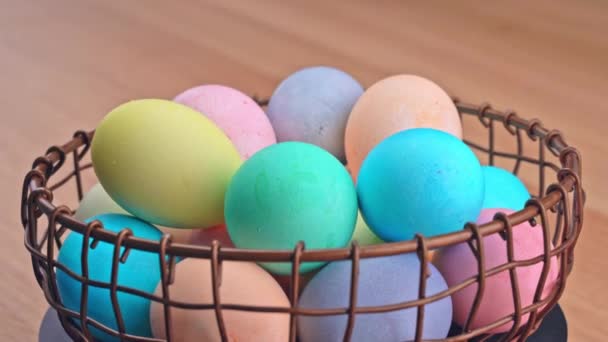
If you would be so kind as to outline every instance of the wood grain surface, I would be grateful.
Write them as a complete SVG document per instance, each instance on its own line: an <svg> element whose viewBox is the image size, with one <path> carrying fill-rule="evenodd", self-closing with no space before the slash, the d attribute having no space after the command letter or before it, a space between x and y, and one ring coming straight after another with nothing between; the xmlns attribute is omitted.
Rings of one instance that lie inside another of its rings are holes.
<svg viewBox="0 0 608 342"><path fill-rule="evenodd" d="M571 341L605 341L608 336L608 280L606 255L608 212L607 154L608 108L608 1L427 1L423 2L371 1L172 1L0 0L0 208L2 277L0 283L0 341L35 341L39 322L47 305L35 282L25 248L18 213L21 180L34 158L52 144L63 143L78 129L92 129L111 108L130 99L155 97L170 98L187 87L203 83L222 83L250 93L268 95L283 77L303 66L322 64L336 66L354 75L366 86L383 77L398 73L415 73L435 80L451 93L471 102L490 101L497 109L514 108L524 117L541 119L548 128L562 129L569 143L580 149L584 158L584 183L588 196L584 231L578 246L575 268L562 302L569 321Z"/></svg>

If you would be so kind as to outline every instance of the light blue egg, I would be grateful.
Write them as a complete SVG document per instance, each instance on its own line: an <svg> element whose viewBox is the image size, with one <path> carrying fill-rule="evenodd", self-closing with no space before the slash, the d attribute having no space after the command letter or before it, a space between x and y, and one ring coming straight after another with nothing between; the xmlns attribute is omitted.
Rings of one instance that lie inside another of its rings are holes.
<svg viewBox="0 0 608 342"><path fill-rule="evenodd" d="M388 305L417 299L419 288L420 262L417 256L412 254L363 259L360 262L360 271L358 284L357 307ZM319 309L340 308L349 307L349 291L351 280L351 261L340 261L329 264L316 275L308 284L302 294L299 303L300 308ZM385 342L400 341L409 341L415 338L417 311L415 307L386 313L356 314L352 340L365 342L372 341ZM298 316L300 342L325 342L342 341L347 323L347 315L336 315L332 316ZM448 296L425 306L425 315L422 339L444 339L447 335L451 324L452 314L452 299ZM430 276L427 280L425 296L431 296L447 289L446 282L435 267L429 263Z"/></svg>
<svg viewBox="0 0 608 342"><path fill-rule="evenodd" d="M298 141L310 143L321 147L328 151L341 161L345 161L344 141L345 129L348 117L354 104L363 93L363 88L354 78L342 71L334 68L322 66L303 68L282 81L271 97L267 110L267 114L275 130L278 141Z"/></svg>
<svg viewBox="0 0 608 342"><path fill-rule="evenodd" d="M361 212L367 224L383 241L398 241L412 239L417 232L427 237L461 230L466 222L474 222L480 212L484 194L484 183L480 163L472 151L459 139L442 131L426 128L417 128L399 132L385 139L370 152L363 163L358 177L357 190Z"/></svg>
<svg viewBox="0 0 608 342"><path fill-rule="evenodd" d="M516 210L520 210L524 208L526 201L530 199L530 195L526 187L517 176L504 169L492 166L482 166L482 171L484 176L485 186L485 194L482 209L493 208L502 208Z"/></svg>
<svg viewBox="0 0 608 342"><path fill-rule="evenodd" d="M118 284L124 286L140 290L152 294L160 280L159 254L131 249L127 261L123 264L119 264ZM149 316L150 300L134 295L118 291L117 295L120 308L124 320L127 333L145 337L152 337ZM99 220L103 223L105 229L118 232L125 228L130 228L136 237L159 241L163 234L153 226L137 218L120 214L103 214L91 218L86 221ZM118 325L115 318L109 289L90 286L88 292L88 316L111 328L118 330ZM110 283L114 245L100 241L96 248L89 250L88 260L89 278L93 280ZM60 250L58 261L66 266L74 273L82 276L81 261L83 235L72 231L68 236ZM66 307L80 312L81 283L71 277L66 273L57 269L57 283L61 299ZM107 334L96 328L89 325L91 332L96 339L103 341L119 341L119 339Z"/></svg>

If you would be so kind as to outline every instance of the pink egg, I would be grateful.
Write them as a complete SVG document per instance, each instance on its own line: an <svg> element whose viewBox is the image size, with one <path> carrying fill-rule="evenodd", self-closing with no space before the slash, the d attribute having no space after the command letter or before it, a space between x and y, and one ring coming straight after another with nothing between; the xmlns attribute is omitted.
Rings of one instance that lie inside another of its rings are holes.
<svg viewBox="0 0 608 342"><path fill-rule="evenodd" d="M202 113L220 127L233 143L243 159L247 159L257 151L276 142L275 132L267 116L257 103L248 96L237 90L229 87L218 85L203 85L186 90L175 97L174 101L192 108Z"/></svg>
<svg viewBox="0 0 608 342"><path fill-rule="evenodd" d="M513 297L509 272L506 270L486 279L486 286L479 309L470 327L474 329L487 325L503 317L514 313ZM477 262L467 243L440 249L433 261L450 287L457 285L466 279L477 274ZM524 260L533 258L544 254L543 243L543 230L539 223L535 228L526 222L513 227L514 251L514 260ZM542 262L524 267L518 267L516 271L518 280L522 308L531 305L534 300L534 296L542 271L543 266ZM507 243L497 233L484 237L485 270L507 263ZM452 295L455 322L463 326L472 307L478 285L475 283ZM541 299L545 299L556 287L558 275L557 257L553 257L550 262L550 268ZM512 214L513 210L503 209L484 209L478 219L478 225L491 221L497 212ZM511 329L513 323L508 323L489 331L493 333L505 332ZM525 324L528 320L528 314L522 317L521 324Z"/></svg>

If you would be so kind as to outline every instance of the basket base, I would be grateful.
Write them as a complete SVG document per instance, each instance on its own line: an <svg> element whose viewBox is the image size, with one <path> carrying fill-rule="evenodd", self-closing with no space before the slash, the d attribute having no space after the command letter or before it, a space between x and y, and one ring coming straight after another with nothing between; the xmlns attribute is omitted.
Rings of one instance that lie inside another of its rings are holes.
<svg viewBox="0 0 608 342"><path fill-rule="evenodd" d="M536 332L528 338L527 342L567 342L567 322L563 312L557 304L548 314ZM55 310L49 307L42 320L39 331L39 342L70 342L71 340L62 327ZM460 331L460 327L453 325L450 333L458 334ZM500 335L487 340L490 341L499 341Z"/></svg>
<svg viewBox="0 0 608 342"><path fill-rule="evenodd" d="M53 308L49 307L45 314L43 318L39 329L38 340L40 342L69 342L73 340L69 336L64 330L59 320L57 312Z"/></svg>
<svg viewBox="0 0 608 342"><path fill-rule="evenodd" d="M539 327L538 330L527 339L528 342L567 342L567 322L564 314L560 306L556 305L547 315ZM457 325L453 324L450 331L450 336L459 334L462 328ZM487 340L489 342L495 342L500 340L503 335L498 335ZM474 339L471 341L475 341L478 339Z"/></svg>

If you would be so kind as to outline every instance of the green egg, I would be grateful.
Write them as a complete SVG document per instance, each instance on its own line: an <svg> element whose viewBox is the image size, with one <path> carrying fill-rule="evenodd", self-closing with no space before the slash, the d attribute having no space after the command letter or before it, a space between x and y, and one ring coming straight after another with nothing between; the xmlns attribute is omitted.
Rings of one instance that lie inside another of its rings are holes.
<svg viewBox="0 0 608 342"><path fill-rule="evenodd" d="M306 249L340 248L346 246L351 239L357 218L357 200L356 193L352 180L343 165L327 151L311 144L296 142L286 142L267 147L254 155L244 163L234 176L226 194L225 205L225 216L228 231L233 242L238 248L281 250L292 250L299 241L304 241ZM291 263L260 263L264 267L275 274L287 274L291 272ZM322 266L322 262L308 262L301 265L301 273L307 272Z"/></svg>
<svg viewBox="0 0 608 342"><path fill-rule="evenodd" d="M205 228L223 223L223 209L225 192L231 178L242 162L237 151L229 139L217 126L204 116L190 108L167 100L146 99L128 102L112 110L98 126L92 144L92 161L98 179L112 199L130 213L151 223L165 226L187 228Z"/></svg>
<svg viewBox="0 0 608 342"><path fill-rule="evenodd" d="M128 215L130 215L114 201L111 198L104 189L100 183L97 183L84 195L74 215L74 218L81 221L84 221L91 217L108 213L114 213Z"/></svg>

